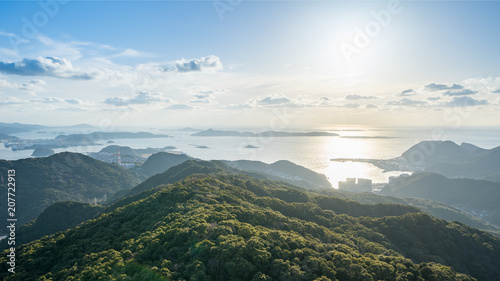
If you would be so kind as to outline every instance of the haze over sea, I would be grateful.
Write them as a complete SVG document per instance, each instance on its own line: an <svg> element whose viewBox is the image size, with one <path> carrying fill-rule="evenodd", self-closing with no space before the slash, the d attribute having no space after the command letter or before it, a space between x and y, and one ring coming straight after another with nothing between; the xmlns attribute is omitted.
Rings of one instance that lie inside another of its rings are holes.
<svg viewBox="0 0 500 281"><path fill-rule="evenodd" d="M423 140L450 140L457 143L468 142L484 148L491 148L500 146L500 129L495 127L448 129L444 128L427 129L348 127L342 127L328 130L341 135L337 137L270 137L266 138L250 137L199 137L191 136L194 132L170 130L156 130L151 128L147 130L156 133L166 134L172 137L164 138L136 139L114 139L112 144L134 148L161 148L167 146L176 146L175 152L181 152L200 159L207 160L219 159L230 160L254 160L270 163L281 160L288 160L305 167L326 175L334 187L347 178L370 178L375 183L387 182L390 176L400 175L400 172L391 172L385 173L380 169L369 164L363 163L329 161L333 158L356 158L387 159L399 156L411 146ZM88 133L92 131L73 130L54 128L37 131L12 134L22 138L53 138L59 134L82 133ZM0 152L0 159L12 160L30 157L33 150L13 151L1 147ZM81 153L96 152L109 145L103 141L101 145L55 149L56 152L69 151ZM147 131L139 128L121 128L114 131ZM248 144L258 148L245 148ZM238 131L260 131L239 129Z"/></svg>

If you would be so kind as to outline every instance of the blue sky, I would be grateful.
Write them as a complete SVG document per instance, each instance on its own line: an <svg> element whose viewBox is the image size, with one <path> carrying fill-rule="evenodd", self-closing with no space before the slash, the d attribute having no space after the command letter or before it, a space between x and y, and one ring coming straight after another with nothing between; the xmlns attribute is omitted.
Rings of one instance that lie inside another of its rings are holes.
<svg viewBox="0 0 500 281"><path fill-rule="evenodd" d="M129 125L220 127L267 127L278 112L285 112L294 118L288 126L295 128L328 128L341 124L390 126L423 125L461 126L466 125L499 125L500 73L500 21L497 16L500 6L499 2L445 1L434 2L356 1L154 1L150 2L128 1L22 1L16 2L0 1L0 106L3 122L41 123L50 125L79 123Z"/></svg>

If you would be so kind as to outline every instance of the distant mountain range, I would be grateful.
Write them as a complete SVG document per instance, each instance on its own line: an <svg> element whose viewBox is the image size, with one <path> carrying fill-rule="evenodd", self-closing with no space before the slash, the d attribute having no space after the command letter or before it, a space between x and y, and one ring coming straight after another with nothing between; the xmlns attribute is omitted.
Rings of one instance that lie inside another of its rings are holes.
<svg viewBox="0 0 500 281"><path fill-rule="evenodd" d="M94 126L87 124L79 124L68 126L51 127L33 124L10 123L8 123L0 122L0 133L7 134L18 133L23 132L27 132L35 130L45 129L50 128L76 128L89 129L94 128Z"/></svg>
<svg viewBox="0 0 500 281"><path fill-rule="evenodd" d="M217 130L209 129L204 131L203 131L192 134L192 136L215 137L268 137L266 138L273 137L304 137L327 136L339 136L335 133L323 132L288 132L272 131L268 131L257 133L245 132L231 131Z"/></svg>
<svg viewBox="0 0 500 281"><path fill-rule="evenodd" d="M5 134L9 134L22 132L26 132L39 129L46 128L48 128L45 126L29 124L13 123L8 123L0 122L0 133Z"/></svg>

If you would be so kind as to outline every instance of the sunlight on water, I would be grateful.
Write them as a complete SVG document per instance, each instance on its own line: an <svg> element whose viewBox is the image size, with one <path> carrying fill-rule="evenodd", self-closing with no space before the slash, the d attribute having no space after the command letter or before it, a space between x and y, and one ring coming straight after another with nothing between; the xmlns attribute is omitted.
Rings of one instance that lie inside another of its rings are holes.
<svg viewBox="0 0 500 281"><path fill-rule="evenodd" d="M385 173L377 167L367 163L361 163L349 161L343 162L329 161L333 158L391 158L397 156L397 152L387 154L380 150L382 142L378 139L363 139L341 138L327 138L323 144L322 152L329 156L322 170L334 187L338 187L338 182L347 180L345 178L363 178L370 179L375 183L388 182L389 177L401 174L400 172L393 172ZM351 131L349 135L353 135Z"/></svg>

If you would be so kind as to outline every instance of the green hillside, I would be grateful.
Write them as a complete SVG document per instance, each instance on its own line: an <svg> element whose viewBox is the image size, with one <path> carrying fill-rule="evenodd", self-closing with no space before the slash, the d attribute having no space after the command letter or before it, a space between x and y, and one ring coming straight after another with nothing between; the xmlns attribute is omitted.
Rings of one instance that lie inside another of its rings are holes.
<svg viewBox="0 0 500 281"><path fill-rule="evenodd" d="M473 280L470 276L482 280L495 280L500 274L500 240L488 234L458 223L450 223L419 212L413 207L391 204L367 205L300 190L286 183L255 179L249 176L226 173L195 174L173 184L163 185L155 192L149 190L111 205L106 213L75 228L27 244L17 249L18 264L14 276L7 273L6 252L0 255L0 279L5 280L286 280Z"/></svg>
<svg viewBox="0 0 500 281"><path fill-rule="evenodd" d="M407 197L424 198L444 202L460 209L476 215L493 224L500 226L500 183L481 180L465 179L450 179L438 174L430 173L418 173L408 177L402 178L398 178L395 183L387 186L382 190L382 194L401 197Z"/></svg>
<svg viewBox="0 0 500 281"><path fill-rule="evenodd" d="M85 203L70 201L64 201L60 202L56 202L45 209L36 220L30 222L19 228L16 233L16 244L18 245L32 241L44 236L53 234L57 232L71 228L82 222L86 221L103 211L104 207L97 205L97 206ZM4 243L3 248L8 248L7 243Z"/></svg>
<svg viewBox="0 0 500 281"><path fill-rule="evenodd" d="M110 197L116 192L125 189L129 189L138 184L139 180L134 174L116 165L105 163L91 158L81 154L64 152L45 158L33 158L10 161L0 160L0 174L7 175L7 169L16 169L16 216L20 225L36 218L45 208L58 201L69 201L94 202L94 197L102 201L105 196ZM7 202L6 192L1 192L0 201ZM2 213L0 220L6 218L6 213ZM3 228L0 233L7 232Z"/></svg>
<svg viewBox="0 0 500 281"><path fill-rule="evenodd" d="M322 193L330 196L349 199L364 204L379 204L383 203L388 204L399 204L408 205L417 208L422 211L436 217L449 221L457 221L472 227L486 231L500 237L500 227L485 221L477 216L472 215L443 202L420 198L411 198L387 196L382 196L371 193L357 193L332 189L328 191L322 191Z"/></svg>

